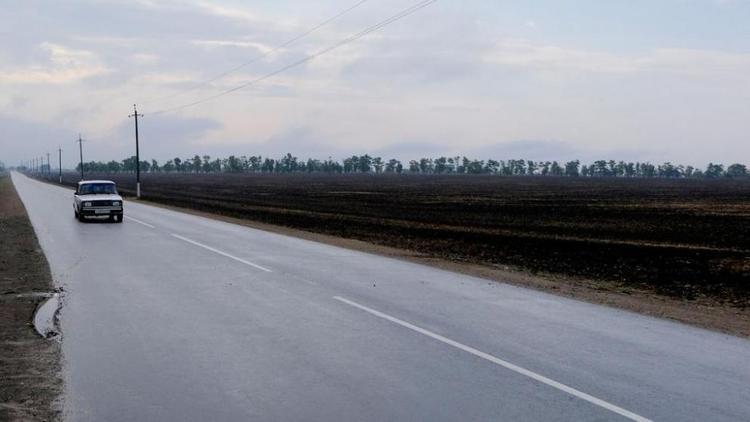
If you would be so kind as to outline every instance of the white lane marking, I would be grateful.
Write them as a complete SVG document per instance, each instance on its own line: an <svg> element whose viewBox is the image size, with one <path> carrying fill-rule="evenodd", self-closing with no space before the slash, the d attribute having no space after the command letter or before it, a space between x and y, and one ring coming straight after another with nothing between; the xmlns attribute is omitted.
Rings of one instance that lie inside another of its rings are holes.
<svg viewBox="0 0 750 422"><path fill-rule="evenodd" d="M144 226L148 227L152 229L155 229L155 226L152 225L144 222L142 221L126 215L125 214L124 218L135 222Z"/></svg>
<svg viewBox="0 0 750 422"><path fill-rule="evenodd" d="M218 254L229 258L247 265L261 270L267 272L272 272L271 270L261 266L219 250L201 243L179 235L172 233L171 236L184 241L203 248Z"/></svg>
<svg viewBox="0 0 750 422"><path fill-rule="evenodd" d="M542 383L615 413L634 421L643 422L652 422L651 420L588 394L539 374L458 342L383 313L339 296L333 296L334 299L399 325L481 358Z"/></svg>

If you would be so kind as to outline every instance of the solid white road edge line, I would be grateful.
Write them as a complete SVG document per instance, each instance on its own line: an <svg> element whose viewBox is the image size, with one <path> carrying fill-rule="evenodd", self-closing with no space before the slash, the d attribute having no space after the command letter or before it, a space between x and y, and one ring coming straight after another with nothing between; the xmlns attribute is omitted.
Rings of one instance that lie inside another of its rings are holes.
<svg viewBox="0 0 750 422"><path fill-rule="evenodd" d="M135 222L144 226L148 227L152 229L155 229L155 226L152 225L139 220L129 216L125 215L124 218Z"/></svg>
<svg viewBox="0 0 750 422"><path fill-rule="evenodd" d="M335 296L332 298L366 312L399 325L481 358L542 383L620 415L634 421L643 422L652 422L651 420L610 403L590 395L519 366L498 358L494 356L409 323L339 296Z"/></svg>
<svg viewBox="0 0 750 422"><path fill-rule="evenodd" d="M261 270L267 272L272 272L271 270L266 268L243 259L237 257L201 243L179 235L172 233L171 236L184 241L203 248L218 254L234 260Z"/></svg>

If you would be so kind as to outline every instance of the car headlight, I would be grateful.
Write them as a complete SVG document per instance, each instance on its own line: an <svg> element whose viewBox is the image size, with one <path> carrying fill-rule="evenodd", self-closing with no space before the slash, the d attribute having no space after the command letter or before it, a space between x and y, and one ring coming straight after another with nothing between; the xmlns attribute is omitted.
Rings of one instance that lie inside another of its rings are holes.
<svg viewBox="0 0 750 422"><path fill-rule="evenodd" d="M119 201L113 201L112 204L112 206L120 206L121 204L121 202Z"/></svg>
<svg viewBox="0 0 750 422"><path fill-rule="evenodd" d="M90 207L92 205L91 202L85 202L84 201L83 206L88 207Z"/></svg>

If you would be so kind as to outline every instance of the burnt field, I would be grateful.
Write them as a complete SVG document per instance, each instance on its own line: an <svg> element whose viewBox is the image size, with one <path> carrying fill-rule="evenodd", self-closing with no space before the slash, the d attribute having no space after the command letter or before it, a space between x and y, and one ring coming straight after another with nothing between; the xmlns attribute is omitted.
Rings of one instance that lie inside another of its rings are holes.
<svg viewBox="0 0 750 422"><path fill-rule="evenodd" d="M411 250L449 260L605 281L685 299L710 298L740 306L750 306L750 181L587 178L468 176L268 174L147 174L142 176L143 198L147 200ZM123 193L134 193L133 174L86 175L115 180ZM66 174L66 184L78 181L76 173Z"/></svg>

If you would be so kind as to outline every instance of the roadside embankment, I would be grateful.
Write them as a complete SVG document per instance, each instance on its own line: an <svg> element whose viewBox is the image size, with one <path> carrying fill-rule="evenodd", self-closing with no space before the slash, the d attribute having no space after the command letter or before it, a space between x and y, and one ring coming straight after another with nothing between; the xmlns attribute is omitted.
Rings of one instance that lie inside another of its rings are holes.
<svg viewBox="0 0 750 422"><path fill-rule="evenodd" d="M0 173L0 421L19 421L34 420L47 421L59 419L60 411L57 400L62 389L60 370L61 347L58 341L43 338L36 332L32 323L36 309L46 300L54 288L48 264L38 242L24 207L15 190L9 175Z"/></svg>

